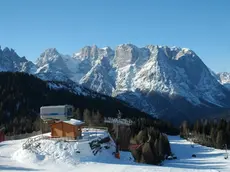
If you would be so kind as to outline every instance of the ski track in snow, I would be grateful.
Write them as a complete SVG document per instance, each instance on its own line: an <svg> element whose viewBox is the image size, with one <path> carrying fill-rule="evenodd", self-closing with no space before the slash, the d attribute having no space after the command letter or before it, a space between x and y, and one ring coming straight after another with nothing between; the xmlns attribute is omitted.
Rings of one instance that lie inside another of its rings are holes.
<svg viewBox="0 0 230 172"><path fill-rule="evenodd" d="M114 172L183 172L217 172L215 171L225 172L230 171L230 159L224 160L225 151L198 145L199 144L193 144L194 148L191 147L191 143L185 140L179 138L179 136L169 136L172 152L179 158L175 160L167 160L163 162L163 166L156 166L136 163L130 160L131 154L128 152L121 152L121 159L115 159L112 154L115 148L105 149L95 157L92 153L87 141L81 142L60 142L48 140L41 140L41 148L39 153L39 148L37 154L28 150L23 150L22 145L27 139L0 142L0 171L14 172L29 171L68 171L95 172L99 171ZM74 153L78 149L82 152L79 154ZM197 158L191 158L192 154L196 154ZM105 133L99 131L100 136L105 135ZM66 146L67 150L63 151Z"/></svg>

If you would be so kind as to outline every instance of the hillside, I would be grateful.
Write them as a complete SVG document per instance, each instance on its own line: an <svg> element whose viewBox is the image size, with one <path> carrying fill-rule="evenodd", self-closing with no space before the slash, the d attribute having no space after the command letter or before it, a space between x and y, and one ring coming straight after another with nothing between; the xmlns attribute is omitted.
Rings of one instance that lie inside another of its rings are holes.
<svg viewBox="0 0 230 172"><path fill-rule="evenodd" d="M58 82L53 82L44 81L35 77L35 76L23 73L0 72L0 78L1 76L0 85L0 126L5 124L7 133L12 133L16 134L21 133L34 131L39 129L40 125L39 123L36 123L36 119L38 118L40 107L44 105L51 105L70 104L74 106L78 110L81 115L85 109L101 113L103 116L116 117L119 109L123 114L123 118L128 117L132 118L137 117L145 117L149 115L143 113L138 110L127 105L123 102L117 99L102 95L91 91L80 86L74 85Z"/></svg>

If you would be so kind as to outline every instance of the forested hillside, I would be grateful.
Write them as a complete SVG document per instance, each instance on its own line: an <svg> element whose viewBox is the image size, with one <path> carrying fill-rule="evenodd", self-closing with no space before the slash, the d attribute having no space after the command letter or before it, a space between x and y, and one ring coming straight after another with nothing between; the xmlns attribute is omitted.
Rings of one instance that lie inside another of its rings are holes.
<svg viewBox="0 0 230 172"><path fill-rule="evenodd" d="M182 137L200 144L207 146L209 146L221 149L230 148L230 121L226 121L225 119L217 120L210 120L204 119L206 120L199 120L195 122L197 123L191 124L190 124L186 121L183 122L180 129L180 133L181 137Z"/></svg>
<svg viewBox="0 0 230 172"><path fill-rule="evenodd" d="M136 117L146 117L150 118L148 115L126 105L126 104L119 100L105 96L103 98L87 95L75 94L64 88L55 89L51 87L49 82L39 79L32 75L22 73L0 72L0 126L5 126L7 134L16 134L35 131L39 129L39 124L36 120L39 116L39 110L41 106L46 105L51 105L70 104L75 107L75 114L83 114L83 112L88 110L92 112L99 113L104 116L115 117L119 109L123 113L123 117L135 118Z"/></svg>

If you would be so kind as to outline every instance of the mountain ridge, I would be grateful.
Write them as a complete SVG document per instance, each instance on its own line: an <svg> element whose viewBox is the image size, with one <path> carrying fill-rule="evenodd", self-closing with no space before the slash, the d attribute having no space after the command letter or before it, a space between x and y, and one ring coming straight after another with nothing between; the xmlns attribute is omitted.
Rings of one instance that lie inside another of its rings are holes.
<svg viewBox="0 0 230 172"><path fill-rule="evenodd" d="M74 82L97 92L110 96L116 97L145 112L151 115L160 117L167 116L170 112L166 110L165 114L159 115L159 113L165 109L161 104L166 104L179 116L184 115L189 116L191 112L188 112L188 109L209 109L208 111L210 114L210 108L224 109L230 107L230 93L225 84L218 79L220 75L212 73L210 69L205 65L195 52L187 48L148 45L140 48L132 44L120 44L114 50L109 47L99 48L96 45L83 47L80 51L70 56L60 54L55 48L48 49L43 52L34 64L28 61L24 63L30 63L33 70L26 68L27 70L19 69L19 71L31 73L45 80L55 80L69 82ZM179 103L186 104L191 108L179 107ZM155 95L159 101L153 100ZM0 62L0 67L3 66ZM177 111L181 111L179 114Z"/></svg>

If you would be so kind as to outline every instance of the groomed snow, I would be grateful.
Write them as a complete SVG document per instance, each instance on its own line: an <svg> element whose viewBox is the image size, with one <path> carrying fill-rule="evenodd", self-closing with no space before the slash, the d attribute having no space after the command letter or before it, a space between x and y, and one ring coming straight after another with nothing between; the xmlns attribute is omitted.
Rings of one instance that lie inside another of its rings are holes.
<svg viewBox="0 0 230 172"><path fill-rule="evenodd" d="M189 141L182 139L177 136L169 136L170 143L172 151L176 155L178 159L176 160L168 160L164 161L164 166L171 167L179 167L183 169L190 169L209 170L209 169L216 170L222 172L229 172L230 170L230 159L224 159L224 158L226 154L225 150L221 150L203 146L189 142ZM194 155L195 153L196 157L197 158L192 158L193 153Z"/></svg>
<svg viewBox="0 0 230 172"><path fill-rule="evenodd" d="M22 145L27 139L19 140L7 141L0 143L0 171L5 171L9 172L18 171L55 171L53 172L63 171L100 172L106 171L107 172L161 172L203 172L230 171L230 161L224 159L224 151L206 147L194 144L194 148L193 149L188 141L181 139L177 136L169 136L172 152L179 158L176 160L168 160L163 162L163 166L157 166L142 164L138 164L134 162L130 153L128 152L121 152L121 159L115 159L112 153L114 151L113 142L107 143L112 145L110 149L104 149L95 156L92 153L88 143L88 140L98 137L103 137L108 135L108 133L102 130L83 130L84 136L84 140L80 142L68 142L53 140L40 140L40 148L36 148L36 152L29 150L23 150ZM196 158L191 157L192 154L197 154ZM77 149L81 153L76 153Z"/></svg>

